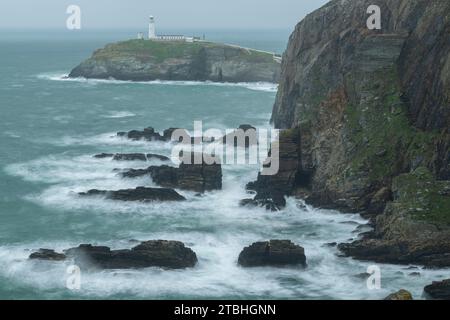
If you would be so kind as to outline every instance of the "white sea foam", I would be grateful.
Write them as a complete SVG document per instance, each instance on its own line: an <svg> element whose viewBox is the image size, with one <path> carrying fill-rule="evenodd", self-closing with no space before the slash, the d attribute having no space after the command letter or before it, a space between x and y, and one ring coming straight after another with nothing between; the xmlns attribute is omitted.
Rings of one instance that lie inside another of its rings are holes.
<svg viewBox="0 0 450 320"><path fill-rule="evenodd" d="M94 85L99 84L113 84L117 85L124 84L136 84L155 85L178 86L216 86L239 87L246 88L250 90L270 92L277 92L278 88L278 85L274 83L264 82L256 82L226 83L206 81L168 81L164 80L146 81L129 81L110 79L97 79L75 78L69 78L67 73L46 73L38 75L38 78L43 80L75 82Z"/></svg>
<svg viewBox="0 0 450 320"><path fill-rule="evenodd" d="M108 118L121 118L134 117L137 115L131 112L123 111L113 111L108 114L103 116L103 117Z"/></svg>

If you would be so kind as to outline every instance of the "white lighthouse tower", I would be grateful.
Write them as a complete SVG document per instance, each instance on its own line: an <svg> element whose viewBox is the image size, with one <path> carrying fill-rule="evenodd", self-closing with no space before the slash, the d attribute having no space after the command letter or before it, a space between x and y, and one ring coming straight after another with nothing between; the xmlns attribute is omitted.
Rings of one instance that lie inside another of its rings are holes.
<svg viewBox="0 0 450 320"><path fill-rule="evenodd" d="M150 16L149 27L149 38L150 40L158 38L156 36L155 20L153 16Z"/></svg>

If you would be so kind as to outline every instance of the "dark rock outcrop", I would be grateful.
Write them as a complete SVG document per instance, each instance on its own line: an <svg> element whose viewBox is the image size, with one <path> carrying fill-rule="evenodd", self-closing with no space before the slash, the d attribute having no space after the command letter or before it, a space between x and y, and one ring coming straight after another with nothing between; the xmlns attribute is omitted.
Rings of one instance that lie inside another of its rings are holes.
<svg viewBox="0 0 450 320"><path fill-rule="evenodd" d="M385 300L413 300L412 294L406 290L402 289L395 293L391 294L384 299Z"/></svg>
<svg viewBox="0 0 450 320"><path fill-rule="evenodd" d="M117 154L113 156L113 160L118 161L147 161L147 158L145 154L135 153L131 153L133 154Z"/></svg>
<svg viewBox="0 0 450 320"><path fill-rule="evenodd" d="M66 259L66 257L64 254L55 252L54 250L48 249L40 249L36 252L32 253L29 257L29 259L36 260L58 261L62 261Z"/></svg>
<svg viewBox="0 0 450 320"><path fill-rule="evenodd" d="M384 214L378 216L375 221L375 229L373 233L369 233L362 239L351 243L339 245L339 249L347 255L360 259L381 262L404 264L419 264L431 267L445 267L450 266L450 196L446 194L446 190L450 190L450 181L435 181L431 173L425 168L418 168L414 172L398 176L393 180L392 189L394 201L387 204Z"/></svg>
<svg viewBox="0 0 450 320"><path fill-rule="evenodd" d="M94 155L94 158L101 159L107 158L111 158L114 157L114 154L108 153L102 153L100 154Z"/></svg>
<svg viewBox="0 0 450 320"><path fill-rule="evenodd" d="M94 246L87 244L81 245L78 247L69 249L65 251L66 256L74 259L76 264L83 268L92 269L92 268L103 269L137 269L153 267L158 267L170 269L181 269L194 267L197 262L196 254L182 243L177 241L168 241L159 240L143 242L132 249L118 250L112 250L108 247L102 246Z"/></svg>
<svg viewBox="0 0 450 320"><path fill-rule="evenodd" d="M138 81L167 80L230 82L270 82L277 83L280 75L280 62L273 54L236 46L207 42L200 42L190 43L179 41L164 41L131 40L107 45L105 48L97 50L90 58L83 62L72 70L69 77L79 77L101 79L110 79Z"/></svg>
<svg viewBox="0 0 450 320"><path fill-rule="evenodd" d="M158 132L156 132L154 128L150 127L147 128L143 129L142 131L138 130L132 130L128 132L119 132L118 131L117 136L122 137L128 138L128 139L136 141L142 140L151 141L171 141L166 136L162 135Z"/></svg>
<svg viewBox="0 0 450 320"><path fill-rule="evenodd" d="M281 80L272 116L276 128L297 131L297 168L293 170L294 182L287 194L307 196L307 202L317 206L337 208L350 212L359 212L370 218L375 230L350 244L342 244L338 247L346 254L361 259L395 263L414 263L434 267L450 266L450 205L447 193L450 176L450 43L447 38L450 31L450 2L418 0L332 0L299 23L291 37L283 59ZM381 9L381 30L369 30L366 23L368 18L367 10L370 5L378 5Z"/></svg>
<svg viewBox="0 0 450 320"><path fill-rule="evenodd" d="M299 138L297 130L285 130L280 133L279 142L279 171L274 175L265 175L259 174L257 181L247 184L247 190L256 192L256 196L252 199L245 199L241 201L241 205L249 205L266 207L268 210L277 211L285 207L286 203L285 196L291 196L295 185L303 185L307 186L309 184L308 177L303 177L298 175L298 170L300 165L299 156Z"/></svg>
<svg viewBox="0 0 450 320"><path fill-rule="evenodd" d="M142 161L153 160L166 161L170 161L170 158L167 157L162 155L154 154L150 153L150 154L135 153L127 154L123 154L119 153L115 154L106 153L102 153L94 156L94 158L103 159L108 158L112 158L112 160L119 161Z"/></svg>
<svg viewBox="0 0 450 320"><path fill-rule="evenodd" d="M132 169L122 173L122 177L133 178L148 175L152 178L153 182L163 187L170 188L174 188L192 191L203 193L207 191L219 190L222 189L222 169L220 164L209 165L205 164L181 164L179 168L167 166L152 166L146 169Z"/></svg>
<svg viewBox="0 0 450 320"><path fill-rule="evenodd" d="M174 190L167 188L151 188L139 187L135 189L128 189L115 191L97 190L93 189L85 193L80 193L79 196L103 196L107 198L112 200L125 201L138 201L142 202L163 201L182 201L187 200Z"/></svg>
<svg viewBox="0 0 450 320"><path fill-rule="evenodd" d="M253 267L272 266L276 267L294 265L300 265L304 267L306 266L306 259L303 248L295 244L288 240L272 240L265 242L257 242L246 248L240 253L238 260L238 264L244 267Z"/></svg>
<svg viewBox="0 0 450 320"><path fill-rule="evenodd" d="M422 165L428 167L437 179L448 179L450 170L450 135L448 129L450 125L450 43L448 39L450 28L450 1L402 0L352 0L346 1L334 0L308 16L298 24L291 38L283 60L281 81L272 117L275 126L280 129L295 128L299 131L300 162L299 175L308 177L312 203L322 206L331 206L355 212L370 210L374 214L382 214L385 203L379 201L381 190L389 189L393 177ZM381 7L382 30L367 30L366 21L369 16L366 12L369 5L377 5Z"/></svg>
<svg viewBox="0 0 450 320"><path fill-rule="evenodd" d="M433 282L432 284L428 285L424 288L425 297L428 299L439 300L450 300L450 279L449 279L437 282Z"/></svg>

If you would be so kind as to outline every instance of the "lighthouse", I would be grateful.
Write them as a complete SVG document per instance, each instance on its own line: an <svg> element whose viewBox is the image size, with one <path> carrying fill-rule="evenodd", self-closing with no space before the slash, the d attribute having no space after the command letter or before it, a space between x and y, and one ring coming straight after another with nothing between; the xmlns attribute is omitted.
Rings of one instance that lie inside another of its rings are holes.
<svg viewBox="0 0 450 320"><path fill-rule="evenodd" d="M156 36L155 20L153 16L150 16L149 27L149 38L150 40L158 38Z"/></svg>

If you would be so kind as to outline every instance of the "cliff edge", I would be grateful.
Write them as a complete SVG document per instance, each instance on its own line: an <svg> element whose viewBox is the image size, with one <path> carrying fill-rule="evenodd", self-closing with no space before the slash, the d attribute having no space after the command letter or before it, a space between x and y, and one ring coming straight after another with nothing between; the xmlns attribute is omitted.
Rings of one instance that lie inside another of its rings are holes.
<svg viewBox="0 0 450 320"><path fill-rule="evenodd" d="M284 194L302 194L313 204L367 214L376 229L357 243L339 246L345 253L363 259L400 263L420 263L432 266L450 266L450 87L450 0L333 0L308 16L296 26L283 59L280 86L273 112L272 119L277 128L287 129L284 134L293 136L292 141L298 141L296 163L290 162L287 177L291 189ZM381 30L368 30L366 22L370 15L366 11L371 4L381 7Z"/></svg>
<svg viewBox="0 0 450 320"><path fill-rule="evenodd" d="M101 79L107 79L111 78L119 80L141 81L164 80L195 81L236 82L267 82L278 83L280 75L281 65L280 60L271 53L243 48L236 46L207 42L161 41L139 40L131 40L108 45L104 48L95 51L92 57L83 62L72 70L69 76L73 78L79 77Z"/></svg>

